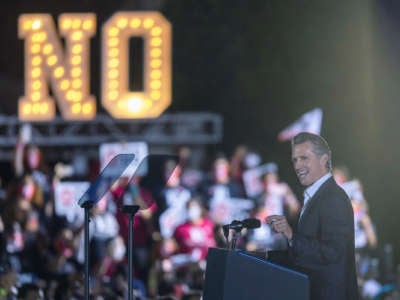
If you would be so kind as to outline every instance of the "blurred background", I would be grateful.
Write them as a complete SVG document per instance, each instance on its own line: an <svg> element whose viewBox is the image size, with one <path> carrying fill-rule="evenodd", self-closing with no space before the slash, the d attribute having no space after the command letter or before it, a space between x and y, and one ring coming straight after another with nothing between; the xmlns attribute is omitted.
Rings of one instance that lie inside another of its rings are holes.
<svg viewBox="0 0 400 300"><path fill-rule="evenodd" d="M379 245L376 251L390 253L387 257L393 275L400 260L400 240L398 236L400 201L399 169L397 162L400 143L398 127L400 84L400 2L391 0L301 1L256 0L249 1L225 0L123 0L105 1L95 0L43 1L39 0L25 1L16 0L4 2L1 12L3 45L0 49L0 114L7 117L17 116L18 98L24 94L24 41L18 38L18 16L27 13L49 13L55 20L63 12L94 12L97 17L97 33L91 40L90 66L91 70L90 92L99 99L101 87L101 25L117 11L160 11L172 25L172 102L165 112L165 116L177 114L209 113L223 124L216 129L216 137L204 141L188 140L166 143L154 140L148 141L150 148L172 151L187 145L197 156L196 162L207 172L218 154L232 158L239 145L245 145L250 152L256 154L262 163L273 162L279 167L279 177L291 187L296 197L300 198L302 190L297 181L290 162L290 142L278 140L278 134L305 113L319 107L323 113L321 135L327 139L333 151L333 166L346 166L351 177L362 183L363 192ZM62 159L66 163L76 152L60 157L60 148L51 143L40 145L49 166L53 166ZM0 173L5 191L14 177L12 158L4 147ZM140 76L134 78L131 86L141 88L142 82ZM140 50L132 62L140 65ZM75 145L76 151L81 153L85 148ZM99 104L97 112L107 114ZM3 127L3 135L11 134Z"/></svg>

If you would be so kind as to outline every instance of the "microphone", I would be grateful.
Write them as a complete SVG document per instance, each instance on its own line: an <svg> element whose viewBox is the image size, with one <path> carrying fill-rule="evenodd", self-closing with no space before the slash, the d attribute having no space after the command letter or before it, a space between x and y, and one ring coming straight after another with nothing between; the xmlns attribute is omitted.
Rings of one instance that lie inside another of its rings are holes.
<svg viewBox="0 0 400 300"><path fill-rule="evenodd" d="M251 229L255 229L261 227L261 223L259 219L255 218L249 218L242 221L243 223L243 227L246 228Z"/></svg>
<svg viewBox="0 0 400 300"><path fill-rule="evenodd" d="M223 228L223 232L226 239L228 246L228 242L229 230L234 228L235 232L235 233L232 238L231 245L229 249L235 249L236 245L236 241L240 232L243 228L253 229L258 228L261 226L261 221L255 218L247 218L249 219L245 219L242 221L235 220L230 223L232 224L227 224L222 226Z"/></svg>
<svg viewBox="0 0 400 300"><path fill-rule="evenodd" d="M229 229L233 229L237 231L238 231L244 228L251 229L259 228L261 225L261 221L255 218L247 218L249 219L245 219L242 221L234 220L230 223L232 224L223 225L223 229L224 231L228 231Z"/></svg>

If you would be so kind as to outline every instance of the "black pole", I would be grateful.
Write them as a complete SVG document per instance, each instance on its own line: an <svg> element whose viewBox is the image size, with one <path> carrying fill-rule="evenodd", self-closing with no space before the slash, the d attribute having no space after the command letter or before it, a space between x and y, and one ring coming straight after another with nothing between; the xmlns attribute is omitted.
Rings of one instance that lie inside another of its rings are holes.
<svg viewBox="0 0 400 300"><path fill-rule="evenodd" d="M133 238L133 223L134 223L132 214L129 214L129 225L128 244L128 300L132 300L133 297L134 299L133 290L133 282L132 284L133 276L133 272L132 268L133 260L133 248L131 242L132 244Z"/></svg>
<svg viewBox="0 0 400 300"><path fill-rule="evenodd" d="M233 250L237 249L236 248L237 239L241 236L241 232L240 230L242 229L238 230L234 229L234 231L231 242L231 248L229 249Z"/></svg>
<svg viewBox="0 0 400 300"><path fill-rule="evenodd" d="M124 212L128 215L129 221L128 242L128 300L133 300L134 298L133 287L133 233L134 215L136 214L140 207L137 205L124 205L123 208L123 212Z"/></svg>
<svg viewBox="0 0 400 300"><path fill-rule="evenodd" d="M89 300L89 295L90 293L89 288L90 284L89 271L89 230L90 214L90 210L93 206L92 202L86 201L82 206L84 209L84 265L85 281L84 288L85 300Z"/></svg>
<svg viewBox="0 0 400 300"><path fill-rule="evenodd" d="M222 226L223 232L225 238L226 244L226 249L230 250L228 249L230 249L229 238L229 223L228 225L224 225Z"/></svg>

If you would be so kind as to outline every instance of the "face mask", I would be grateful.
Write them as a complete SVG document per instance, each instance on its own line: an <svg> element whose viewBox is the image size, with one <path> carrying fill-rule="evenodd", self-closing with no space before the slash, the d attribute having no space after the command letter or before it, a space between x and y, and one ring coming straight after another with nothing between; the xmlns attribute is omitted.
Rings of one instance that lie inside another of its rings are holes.
<svg viewBox="0 0 400 300"><path fill-rule="evenodd" d="M124 257L126 252L126 248L124 243L122 240L118 239L117 239L113 248L112 255L111 253L112 258L116 261L121 261Z"/></svg>
<svg viewBox="0 0 400 300"><path fill-rule="evenodd" d="M197 205L189 207L188 212L188 218L190 221L194 221L200 218L202 213L201 208Z"/></svg>
<svg viewBox="0 0 400 300"><path fill-rule="evenodd" d="M29 201L31 201L34 196L35 192L35 188L34 184L30 183L26 183L23 187L22 190L22 194L23 198Z"/></svg>
<svg viewBox="0 0 400 300"><path fill-rule="evenodd" d="M106 211L107 207L107 194L104 196L103 196L97 204L97 207L98 211L102 213Z"/></svg>

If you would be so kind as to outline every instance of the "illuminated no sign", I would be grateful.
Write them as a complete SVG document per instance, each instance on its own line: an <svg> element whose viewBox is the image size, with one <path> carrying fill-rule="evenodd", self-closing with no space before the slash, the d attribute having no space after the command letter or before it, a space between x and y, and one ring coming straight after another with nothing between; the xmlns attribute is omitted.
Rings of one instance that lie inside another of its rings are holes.
<svg viewBox="0 0 400 300"><path fill-rule="evenodd" d="M19 119L27 121L46 121L51 120L56 116L55 101L64 119L71 120L89 120L94 118L96 114L96 101L94 96L90 94L90 74L89 67L90 39L96 32L96 18L94 14L63 14L58 17L58 24L60 35L66 40L64 49L52 18L50 14L24 14L20 16L18 25L19 37L25 40L25 95L19 99L18 110ZM101 82L102 86L101 101L104 108L115 118L151 118L159 116L169 105L171 101L171 25L159 12L117 12L102 26L102 41ZM129 66L129 41L130 37L141 37L144 41L144 88L142 92L133 92L129 90L128 74ZM55 100L49 95L49 84L51 86Z"/></svg>

